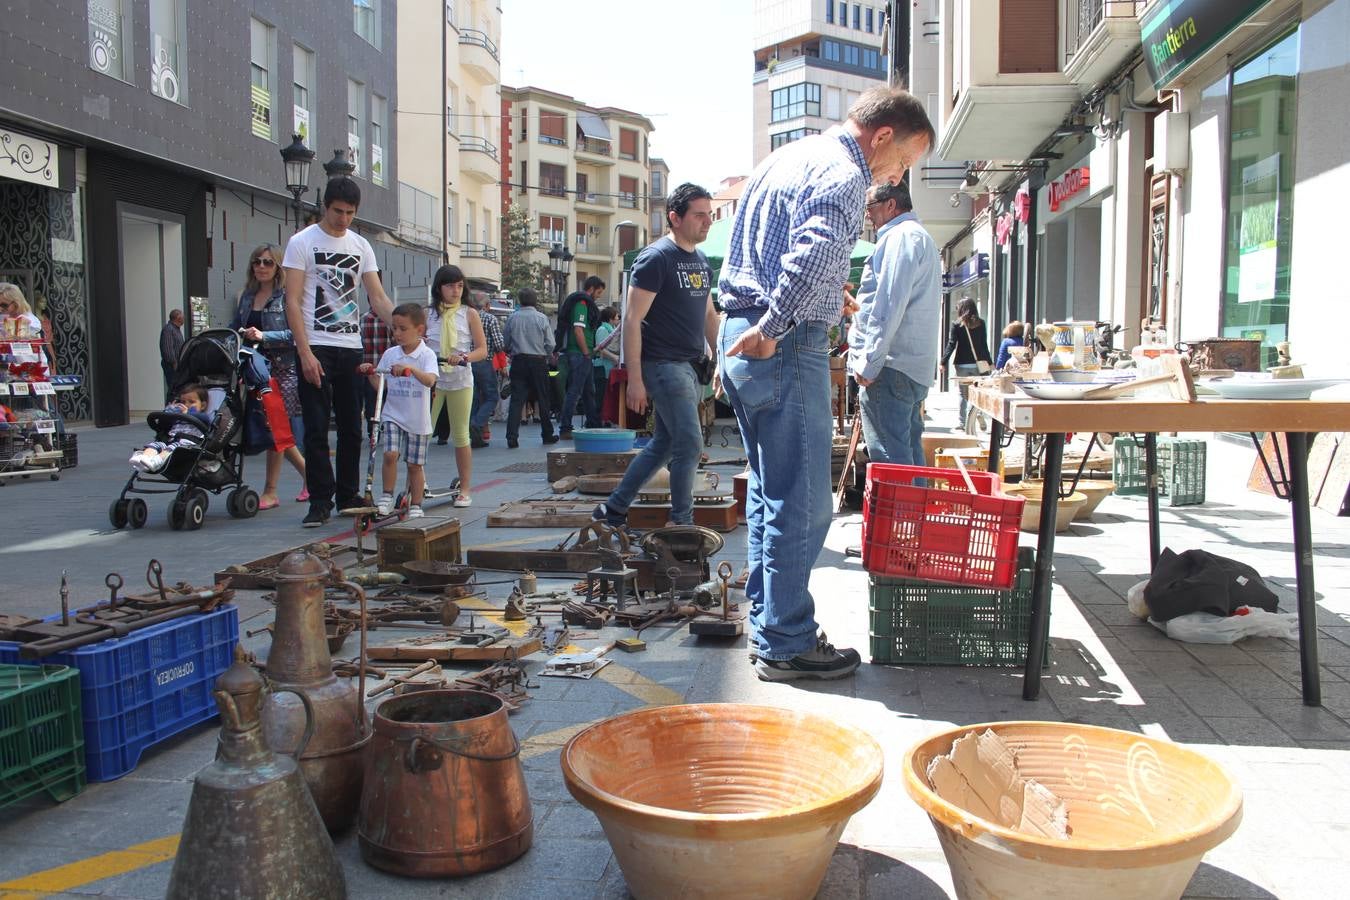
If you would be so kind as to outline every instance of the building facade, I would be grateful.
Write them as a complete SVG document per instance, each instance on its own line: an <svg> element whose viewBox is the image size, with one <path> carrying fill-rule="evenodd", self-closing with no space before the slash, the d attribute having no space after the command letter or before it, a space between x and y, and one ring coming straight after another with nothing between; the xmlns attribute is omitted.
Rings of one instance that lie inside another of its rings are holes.
<svg viewBox="0 0 1350 900"><path fill-rule="evenodd" d="M462 267L470 288L492 292L500 287L502 194L499 182L502 167L500 70L501 10L497 0L460 0L445 3L446 17L452 28L446 47L445 106L446 149L445 182L447 186L446 229L449 261Z"/></svg>
<svg viewBox="0 0 1350 900"><path fill-rule="evenodd" d="M1010 319L1105 319L1125 326L1125 346L1139 342L1143 323L1165 327L1169 340L1242 339L1259 341L1261 364L1272 365L1282 340L1311 373L1336 369L1335 330L1324 327L1325 317L1350 303L1350 287L1330 267L1340 243L1332 207L1350 186L1350 125L1339 110L1350 83L1350 0L1273 0L1269 2L999 2L992 17L983 4L944 2L941 36L945 63L940 80L940 153L964 161L979 199L967 228L944 248L950 279L972 278L961 290L983 287L987 313L998 325ZM1044 7L1035 30L1027 28L1027 9Z"/></svg>
<svg viewBox="0 0 1350 900"><path fill-rule="evenodd" d="M0 277L18 281L50 320L57 372L83 376L81 388L59 397L66 418L113 426L164 403L156 339L170 309L183 308L191 330L228 323L244 283L249 252L259 243L283 244L297 226L279 152L297 131L317 153L304 202L311 208L324 175L319 166L339 149L351 156L363 196L357 227L375 244L387 290L421 277L431 256L390 238L399 222L396 122L391 115L399 106L395 62L398 38L393 0L355 0L333 16L270 0L208 4L187 0L55 0L40 7L7 3L6 90L0 97L0 259Z"/></svg>
<svg viewBox="0 0 1350 900"><path fill-rule="evenodd" d="M556 247L571 254L571 271L552 288L563 297L592 274L606 280L608 297L615 301L620 296L623 253L645 246L651 235L649 217L653 203L648 145L653 124L640 114L611 107L590 107L567 95L535 87L502 87L502 143L510 146L511 169L502 174L510 186L510 202L524 206L536 235L535 259L546 264L549 250Z"/></svg>
<svg viewBox="0 0 1350 900"><path fill-rule="evenodd" d="M666 229L665 201L674 186L669 181L670 169L663 159L652 157L649 165L650 175L649 214L648 234L652 240L664 234Z"/></svg>
<svg viewBox="0 0 1350 900"><path fill-rule="evenodd" d="M884 2L843 2L839 0L754 0L753 159L755 166L779 146L842 122L850 106L864 90L886 81L887 69L882 52L885 6Z"/></svg>

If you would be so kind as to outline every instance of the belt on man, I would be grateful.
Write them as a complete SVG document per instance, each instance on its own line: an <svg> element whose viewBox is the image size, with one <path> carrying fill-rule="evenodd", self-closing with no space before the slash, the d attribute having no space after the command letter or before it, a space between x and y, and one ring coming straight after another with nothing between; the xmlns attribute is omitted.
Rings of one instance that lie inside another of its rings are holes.
<svg viewBox="0 0 1350 900"><path fill-rule="evenodd" d="M546 359L546 355L517 353L512 355L512 358L519 359Z"/></svg>
<svg viewBox="0 0 1350 900"><path fill-rule="evenodd" d="M756 320L760 318L769 311L767 306L749 306L725 310L729 319L751 319Z"/></svg>

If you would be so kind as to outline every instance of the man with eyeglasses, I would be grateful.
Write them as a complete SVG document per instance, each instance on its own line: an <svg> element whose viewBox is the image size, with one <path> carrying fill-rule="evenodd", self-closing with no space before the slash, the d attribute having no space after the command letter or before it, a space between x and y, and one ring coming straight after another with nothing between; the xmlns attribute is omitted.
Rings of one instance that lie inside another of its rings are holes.
<svg viewBox="0 0 1350 900"><path fill-rule="evenodd" d="M895 183L931 147L935 132L919 100L904 90L879 87L862 94L840 127L784 145L763 162L751 177L735 215L719 287L726 318L719 339L721 383L736 413L750 468L747 500L751 650L755 671L761 680L832 679L852 675L861 660L856 649L836 649L819 630L808 580L831 524L831 421L827 333L841 318L840 298L861 224L869 184Z"/></svg>
<svg viewBox="0 0 1350 900"><path fill-rule="evenodd" d="M180 309L174 309L169 314L168 320L162 328L159 340L159 347L166 399L166 404L173 399L171 395L173 377L179 354L185 341L182 329L184 322L184 314Z"/></svg>
<svg viewBox="0 0 1350 900"><path fill-rule="evenodd" d="M877 231L876 248L864 269L857 297L858 308L849 337L849 370L859 385L863 433L870 461L916 466L924 464L922 404L934 380L939 353L941 273L936 243L914 216L909 190L903 183L874 186L869 192L866 214Z"/></svg>

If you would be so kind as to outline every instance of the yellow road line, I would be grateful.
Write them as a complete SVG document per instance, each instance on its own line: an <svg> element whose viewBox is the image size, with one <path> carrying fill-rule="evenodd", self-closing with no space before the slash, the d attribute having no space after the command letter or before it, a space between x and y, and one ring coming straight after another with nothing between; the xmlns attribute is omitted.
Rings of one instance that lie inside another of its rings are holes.
<svg viewBox="0 0 1350 900"><path fill-rule="evenodd" d="M175 857L181 835L176 834L110 852L0 883L0 898L35 898L47 893L57 893L137 870Z"/></svg>

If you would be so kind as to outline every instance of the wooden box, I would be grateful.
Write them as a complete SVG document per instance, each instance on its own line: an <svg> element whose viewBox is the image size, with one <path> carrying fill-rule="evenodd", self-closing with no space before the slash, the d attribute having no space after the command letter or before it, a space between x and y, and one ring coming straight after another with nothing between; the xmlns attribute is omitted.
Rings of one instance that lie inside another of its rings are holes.
<svg viewBox="0 0 1350 900"><path fill-rule="evenodd" d="M740 524L735 501L731 499L714 503L695 503L693 510L693 520L694 524L725 533L735 530ZM636 502L629 506L627 521L629 528L644 531L665 527L670 520L671 506L667 504Z"/></svg>
<svg viewBox="0 0 1350 900"><path fill-rule="evenodd" d="M579 452L571 450L550 450L547 454L547 481L552 482L567 476L619 474L626 472L628 466L640 451L634 450L619 452Z"/></svg>
<svg viewBox="0 0 1350 900"><path fill-rule="evenodd" d="M379 566L381 570L392 570L400 563L416 560L435 560L457 564L461 558L460 521L455 517L424 517L390 524L377 529Z"/></svg>

